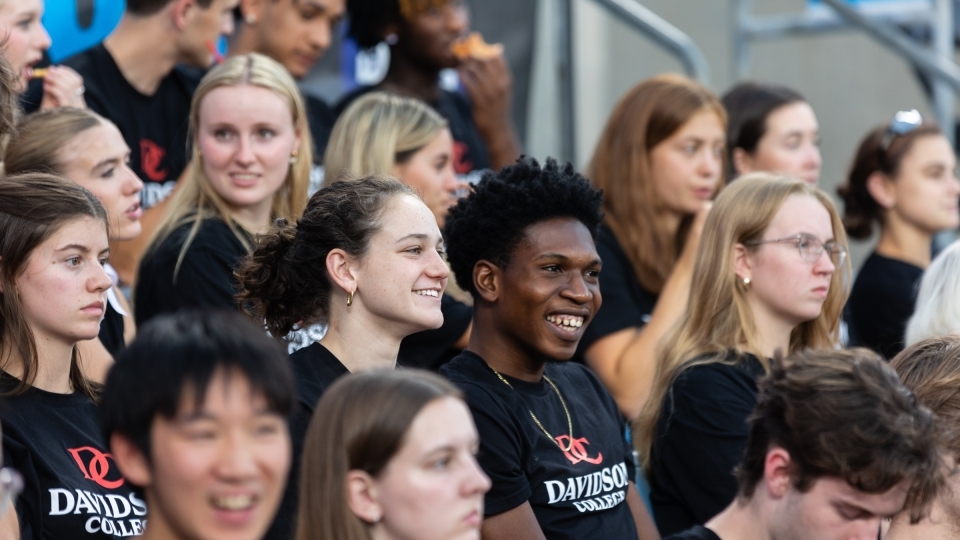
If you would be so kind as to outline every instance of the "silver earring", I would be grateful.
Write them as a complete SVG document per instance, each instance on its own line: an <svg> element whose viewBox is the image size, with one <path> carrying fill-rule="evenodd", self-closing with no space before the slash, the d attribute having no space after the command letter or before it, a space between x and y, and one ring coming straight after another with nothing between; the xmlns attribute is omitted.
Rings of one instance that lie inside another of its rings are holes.
<svg viewBox="0 0 960 540"><path fill-rule="evenodd" d="M399 39L397 35L393 33L390 34L385 37L385 40L387 44L392 46L397 44L399 40Z"/></svg>
<svg viewBox="0 0 960 540"><path fill-rule="evenodd" d="M248 13L245 17L244 19L247 24L252 25L256 23L257 21L257 17L256 15L252 13Z"/></svg>

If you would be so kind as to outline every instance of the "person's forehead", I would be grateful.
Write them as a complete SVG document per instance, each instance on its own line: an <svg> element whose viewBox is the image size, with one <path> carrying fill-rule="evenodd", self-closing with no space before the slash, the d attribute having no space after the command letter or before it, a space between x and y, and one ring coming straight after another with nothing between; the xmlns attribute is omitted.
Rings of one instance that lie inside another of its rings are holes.
<svg viewBox="0 0 960 540"><path fill-rule="evenodd" d="M815 494L831 503L848 505L865 510L877 516L886 516L900 511L904 504L908 488L908 484L904 481L883 492L873 493L863 491L852 485L845 479L837 477L825 477L815 480L814 486L808 493Z"/></svg>
<svg viewBox="0 0 960 540"><path fill-rule="evenodd" d="M596 256L596 248L592 236L586 226L578 220L571 218L555 218L530 225L524 230L522 238L518 245L517 251L524 250L526 254L535 257L543 253L557 253L567 255L577 255Z"/></svg>
<svg viewBox="0 0 960 540"><path fill-rule="evenodd" d="M263 409L267 406L267 397L262 390L252 385L248 377L234 369L230 370L217 369L207 383L205 388L198 388L193 381L185 381L182 387L176 414L176 418L181 419L199 415L218 415L224 412L230 412L239 413L238 407L253 412ZM243 405L249 402L249 410Z"/></svg>

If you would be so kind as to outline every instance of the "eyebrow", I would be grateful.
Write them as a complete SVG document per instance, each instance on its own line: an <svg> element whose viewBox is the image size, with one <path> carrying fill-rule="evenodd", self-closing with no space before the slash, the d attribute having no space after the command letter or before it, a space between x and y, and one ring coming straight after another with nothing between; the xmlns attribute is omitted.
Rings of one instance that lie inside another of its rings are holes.
<svg viewBox="0 0 960 540"><path fill-rule="evenodd" d="M428 235L423 233L411 233L400 238L394 243L401 243L405 241L411 239L426 240L430 239Z"/></svg>
<svg viewBox="0 0 960 540"><path fill-rule="evenodd" d="M536 257L535 261L536 260L553 259L558 259L562 261L567 262L573 260L568 256L563 254L557 253L546 253ZM598 258L594 258L590 263L591 265L600 264L602 261Z"/></svg>
<svg viewBox="0 0 960 540"><path fill-rule="evenodd" d="M91 249L87 246L79 244L70 244L59 248L54 251L58 252L62 252L66 251L75 250L79 251L83 254L91 253ZM99 254L109 253L109 247L101 250Z"/></svg>
<svg viewBox="0 0 960 540"><path fill-rule="evenodd" d="M108 165L113 164L118 164L122 162L122 158L109 158L101 161L95 165L91 169L92 171L96 171Z"/></svg>
<svg viewBox="0 0 960 540"><path fill-rule="evenodd" d="M307 1L297 0L293 0L292 4L299 7L308 7L316 9L323 12L327 11L326 6L316 2L308 0Z"/></svg>

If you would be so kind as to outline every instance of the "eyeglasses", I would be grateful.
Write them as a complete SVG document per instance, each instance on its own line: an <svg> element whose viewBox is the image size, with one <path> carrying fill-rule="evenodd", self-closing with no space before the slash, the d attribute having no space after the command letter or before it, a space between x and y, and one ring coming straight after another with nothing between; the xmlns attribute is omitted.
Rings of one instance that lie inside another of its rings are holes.
<svg viewBox="0 0 960 540"><path fill-rule="evenodd" d="M3 516L13 504L17 497L22 491L24 486L23 479L20 473L11 467L5 467L0 470L0 516Z"/></svg>
<svg viewBox="0 0 960 540"><path fill-rule="evenodd" d="M819 260L824 251L827 251L830 259L834 266L838 267L843 264L848 253L847 247L834 241L823 242L811 235L805 234L799 234L794 236L769 240L763 240L746 243L744 245L751 246L769 243L794 243L801 257L805 262L814 263Z"/></svg>
<svg viewBox="0 0 960 540"><path fill-rule="evenodd" d="M885 153L894 139L899 136L907 134L920 127L923 123L923 119L920 113L915 108L908 111L899 111L896 113L888 126L880 145L881 151Z"/></svg>

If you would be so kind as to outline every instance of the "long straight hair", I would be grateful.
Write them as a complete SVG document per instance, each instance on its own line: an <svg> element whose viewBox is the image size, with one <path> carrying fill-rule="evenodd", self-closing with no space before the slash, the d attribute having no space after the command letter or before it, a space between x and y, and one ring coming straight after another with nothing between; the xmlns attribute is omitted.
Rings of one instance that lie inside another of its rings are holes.
<svg viewBox="0 0 960 540"><path fill-rule="evenodd" d="M250 252L253 248L246 235L242 233L231 217L228 205L212 186L205 172L202 157L196 140L199 127L200 109L205 97L216 88L249 85L269 89L285 101L291 113L294 127L301 139L298 156L290 168L283 186L273 196L272 217L296 221L306 205L312 159L312 144L304 103L295 82L286 70L274 60L255 52L229 58L212 69L201 81L192 99L190 115L190 128L193 138L190 163L171 200L164 218L148 245L146 254L158 246L178 228L186 224L192 225L177 260L174 273L174 280L193 240L206 219L218 218L225 222L236 237Z"/></svg>
<svg viewBox="0 0 960 540"><path fill-rule="evenodd" d="M637 422L637 443L648 467L649 453L663 400L674 379L685 370L697 365L736 360L725 360L727 351L733 349L751 353L758 357L765 370L769 370L768 362L759 345L755 320L746 298L747 288L735 274L733 253L736 245L760 240L786 199L794 194L814 197L824 206L830 217L835 243L846 245L847 239L840 217L830 198L823 191L802 181L760 172L745 175L729 186L717 199L706 221L695 264L687 307L683 316L665 337L657 358L657 366L653 388ZM851 268L848 260L832 274L828 293L818 317L795 326L791 334L788 354L804 348L833 348L839 343L839 318L849 291Z"/></svg>
<svg viewBox="0 0 960 540"><path fill-rule="evenodd" d="M320 399L306 434L300 480L300 502L295 540L371 540L370 525L352 513L347 500L346 475L350 470L362 470L375 478L379 476L402 446L407 433L415 418L426 405L440 398L451 397L463 400L462 392L445 379L426 371L412 370L406 371L376 370L347 376L334 383Z"/></svg>
<svg viewBox="0 0 960 540"><path fill-rule="evenodd" d="M605 221L626 253L643 288L658 295L671 273L681 250L692 216L687 216L678 231L671 231L661 216L664 207L654 183L650 154L655 147L675 133L695 115L703 111L713 111L725 131L727 122L725 110L717 97L705 87L681 75L665 74L648 79L636 86L621 99L611 114L585 174L596 187L604 191ZM722 187L722 182L718 182L718 192Z"/></svg>
<svg viewBox="0 0 960 540"><path fill-rule="evenodd" d="M0 366L16 359L20 364L22 377L11 395L21 394L33 385L38 368L39 360L36 337L25 316L22 300L17 289L17 279L21 276L34 250L68 223L84 217L91 217L103 223L104 229L108 229L108 215L94 195L74 182L58 176L44 173L28 173L4 177L0 183L0 286L0 352L5 350L17 358L0 357ZM98 386L86 379L80 370L78 348L74 345L69 376L73 390L97 400Z"/></svg>
<svg viewBox="0 0 960 540"><path fill-rule="evenodd" d="M72 107L59 107L37 112L26 117L20 124L16 136L11 139L4 152L4 161L7 174L17 174L31 171L46 172L64 175L64 165L61 154L64 147L84 132L110 122L93 111Z"/></svg>

